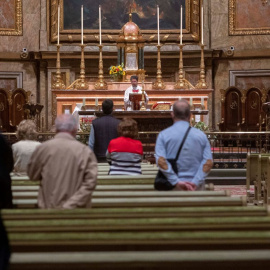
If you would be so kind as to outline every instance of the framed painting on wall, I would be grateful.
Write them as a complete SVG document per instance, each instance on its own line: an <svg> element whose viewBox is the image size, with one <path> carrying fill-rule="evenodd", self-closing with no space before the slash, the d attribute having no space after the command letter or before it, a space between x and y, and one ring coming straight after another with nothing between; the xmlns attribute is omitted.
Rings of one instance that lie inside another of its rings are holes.
<svg viewBox="0 0 270 270"><path fill-rule="evenodd" d="M1 12L0 21L0 34L1 36L22 35L22 0L11 0L9 1L0 1L0 8Z"/></svg>
<svg viewBox="0 0 270 270"><path fill-rule="evenodd" d="M265 0L243 0L239 1L235 0L229 0L229 35L253 35L270 34L270 8L269 3Z"/></svg>
<svg viewBox="0 0 270 270"><path fill-rule="evenodd" d="M199 34L200 10L201 0L132 0L59 0L60 6L60 42L80 42L81 22L81 4L84 8L83 20L84 26L84 39L86 43L97 43L99 40L99 5L101 5L101 16L102 38L103 43L110 43L115 42L121 29L129 20L129 14L131 9L132 17L132 21L136 23L141 30L144 37L147 43L157 43L157 5L159 5L159 14L160 34L161 42L179 42L180 28L180 6L183 6L183 41L195 42L199 40ZM50 0L48 8L49 10L48 14L50 22L51 36L51 42L55 43L57 40L57 1Z"/></svg>

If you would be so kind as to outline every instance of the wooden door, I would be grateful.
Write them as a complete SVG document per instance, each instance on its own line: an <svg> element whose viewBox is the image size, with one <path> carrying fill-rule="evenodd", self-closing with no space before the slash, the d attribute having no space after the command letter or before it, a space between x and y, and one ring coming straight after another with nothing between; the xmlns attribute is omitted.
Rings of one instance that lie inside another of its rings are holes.
<svg viewBox="0 0 270 270"><path fill-rule="evenodd" d="M6 132L10 131L9 128L9 110L8 97L7 93L4 89L0 89L0 129L2 132Z"/></svg>
<svg viewBox="0 0 270 270"><path fill-rule="evenodd" d="M247 131L259 131L259 127L260 117L262 107L261 96L262 96L260 90L256 88L252 88L247 91L246 100L246 109L245 111L246 115L246 119Z"/></svg>
<svg viewBox="0 0 270 270"><path fill-rule="evenodd" d="M225 118L226 130L231 131L237 131L239 130L239 126L241 122L242 118L242 110L241 95L240 91L236 88L231 88L226 92L225 107Z"/></svg>

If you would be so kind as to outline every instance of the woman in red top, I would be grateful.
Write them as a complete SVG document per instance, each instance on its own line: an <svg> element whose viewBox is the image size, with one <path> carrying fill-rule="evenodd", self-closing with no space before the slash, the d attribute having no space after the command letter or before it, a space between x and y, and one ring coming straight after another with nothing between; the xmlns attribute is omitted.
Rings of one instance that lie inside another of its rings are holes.
<svg viewBox="0 0 270 270"><path fill-rule="evenodd" d="M141 174L141 164L143 153L143 149L141 141L134 139L138 137L138 128L137 123L135 120L128 118L124 118L122 122L119 123L118 128L119 137L110 141L106 155L107 159L110 164L110 168L109 175L137 175Z"/></svg>

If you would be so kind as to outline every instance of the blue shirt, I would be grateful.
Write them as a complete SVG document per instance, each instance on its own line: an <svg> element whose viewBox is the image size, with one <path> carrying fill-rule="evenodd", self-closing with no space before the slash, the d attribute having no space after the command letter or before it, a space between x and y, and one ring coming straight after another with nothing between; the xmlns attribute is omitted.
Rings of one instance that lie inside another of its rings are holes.
<svg viewBox="0 0 270 270"><path fill-rule="evenodd" d="M91 128L89 137L89 141L88 144L92 151L94 151L95 137L93 125L91 123Z"/></svg>
<svg viewBox="0 0 270 270"><path fill-rule="evenodd" d="M204 180L208 173L203 171L203 166L208 159L212 161L212 157L211 148L209 142L205 134L200 130L195 128L191 128L182 149L177 161L178 175L172 169L171 165L167 160L168 169L166 170L160 168L172 185L176 185L180 181L186 181L194 183L196 186L200 186L204 184ZM163 157L166 159L174 159L185 134L190 124L186 121L177 121L170 127L160 132L156 142L155 150L156 160L157 165L159 157Z"/></svg>

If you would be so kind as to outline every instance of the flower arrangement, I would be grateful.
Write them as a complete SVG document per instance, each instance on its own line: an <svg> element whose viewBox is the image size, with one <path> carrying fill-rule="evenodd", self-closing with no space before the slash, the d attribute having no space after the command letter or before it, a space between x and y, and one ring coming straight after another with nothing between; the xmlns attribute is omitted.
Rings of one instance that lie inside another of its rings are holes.
<svg viewBox="0 0 270 270"><path fill-rule="evenodd" d="M124 74L125 76L125 72L123 68L124 68L124 64L122 63L121 65L115 66L110 66L109 71L110 76L115 80L123 76Z"/></svg>

